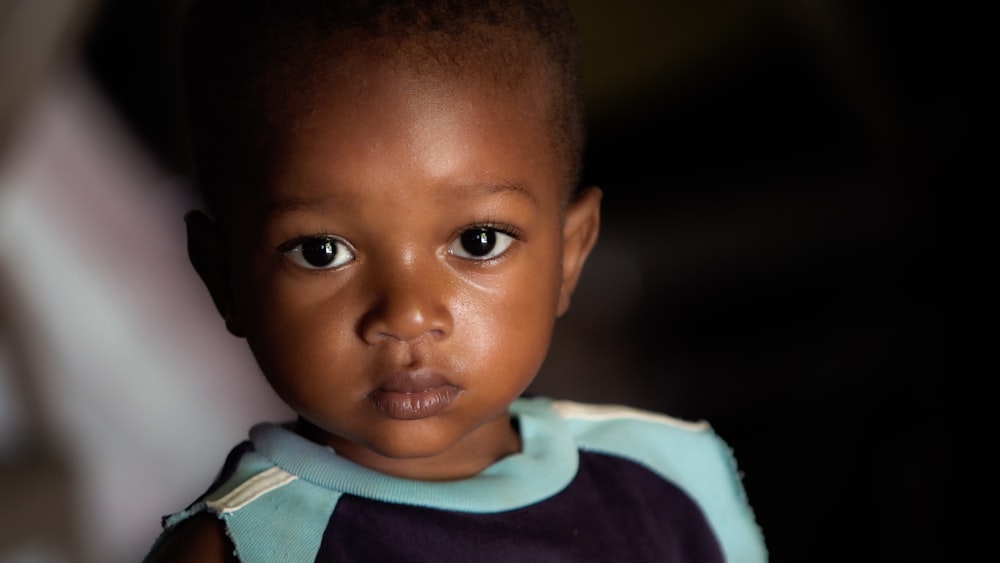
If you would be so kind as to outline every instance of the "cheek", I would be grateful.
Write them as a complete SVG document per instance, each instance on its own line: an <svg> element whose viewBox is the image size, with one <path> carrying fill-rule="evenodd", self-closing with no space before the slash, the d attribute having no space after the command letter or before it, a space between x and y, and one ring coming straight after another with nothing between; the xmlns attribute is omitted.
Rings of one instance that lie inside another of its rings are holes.
<svg viewBox="0 0 1000 563"><path fill-rule="evenodd" d="M457 301L456 308L461 312L455 316L462 321L456 325L456 334L472 353L468 356L470 361L489 363L487 367L498 371L527 372L531 375L540 366L548 347L555 318L558 292L552 289L558 278L553 269L529 268L505 279L504 283L489 289L470 292Z"/></svg>
<svg viewBox="0 0 1000 563"><path fill-rule="evenodd" d="M264 277L247 291L244 323L247 342L268 378L294 379L298 373L305 377L329 364L330 356L341 354L340 348L351 336L351 327L343 322L347 316L341 305L344 301L330 298L329 288L321 284L298 284L276 277Z"/></svg>

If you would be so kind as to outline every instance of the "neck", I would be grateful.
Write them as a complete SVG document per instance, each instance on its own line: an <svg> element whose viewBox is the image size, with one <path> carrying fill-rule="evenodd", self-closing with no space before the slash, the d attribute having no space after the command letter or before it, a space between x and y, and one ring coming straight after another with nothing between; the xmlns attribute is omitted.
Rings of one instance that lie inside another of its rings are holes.
<svg viewBox="0 0 1000 563"><path fill-rule="evenodd" d="M425 481L453 481L472 477L503 458L521 451L521 440L515 422L508 413L487 422L461 439L446 450L432 456L413 458L397 458L385 456L362 445L328 433L300 418L295 429L301 435L315 442L331 446L338 455L360 465L381 473L401 478Z"/></svg>

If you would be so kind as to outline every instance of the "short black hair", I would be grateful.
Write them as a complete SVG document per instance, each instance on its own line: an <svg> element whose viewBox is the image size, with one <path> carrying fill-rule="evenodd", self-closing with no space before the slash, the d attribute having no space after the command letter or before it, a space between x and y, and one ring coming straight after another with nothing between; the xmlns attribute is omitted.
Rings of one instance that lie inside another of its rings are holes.
<svg viewBox="0 0 1000 563"><path fill-rule="evenodd" d="M445 68L451 65L462 72L491 72L494 80L515 80L527 71L526 66L539 63L552 90L551 126L553 142L564 163L567 193L579 189L584 143L584 113L581 83L580 38L568 0L194 0L189 8L185 27L184 79L195 182L210 211L219 214L232 184L251 179L267 161L258 152L267 138L294 109L295 89L304 88L345 44L354 49L375 45L406 45L420 49L422 60Z"/></svg>

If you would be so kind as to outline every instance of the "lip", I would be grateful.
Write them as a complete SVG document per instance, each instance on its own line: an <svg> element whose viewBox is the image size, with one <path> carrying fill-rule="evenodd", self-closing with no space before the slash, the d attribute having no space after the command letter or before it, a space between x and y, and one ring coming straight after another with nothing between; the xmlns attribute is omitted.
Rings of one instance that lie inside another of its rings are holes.
<svg viewBox="0 0 1000 563"><path fill-rule="evenodd" d="M390 418L398 420L417 420L434 416L444 411L453 403L460 393L460 389L451 383L441 374L431 370L422 369L413 371L395 371L385 374L379 387L369 393L367 398L376 408Z"/></svg>

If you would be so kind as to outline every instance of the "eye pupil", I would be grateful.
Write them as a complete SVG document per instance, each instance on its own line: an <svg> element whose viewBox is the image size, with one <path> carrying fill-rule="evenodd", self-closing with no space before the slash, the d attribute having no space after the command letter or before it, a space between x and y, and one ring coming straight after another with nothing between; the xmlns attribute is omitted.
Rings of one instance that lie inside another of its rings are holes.
<svg viewBox="0 0 1000 563"><path fill-rule="evenodd" d="M335 260L337 252L336 244L332 240L326 239L314 239L303 242L301 251L303 259L311 265L315 267L324 267L330 265Z"/></svg>
<svg viewBox="0 0 1000 563"><path fill-rule="evenodd" d="M497 240L496 232L492 230L481 229L479 230L472 230L464 232L461 236L461 243L465 251L474 256L484 256L490 253L496 244Z"/></svg>

